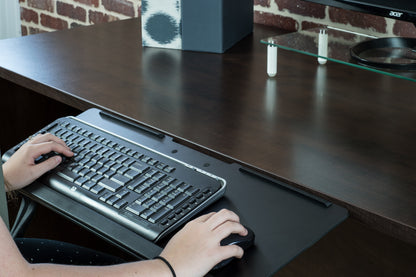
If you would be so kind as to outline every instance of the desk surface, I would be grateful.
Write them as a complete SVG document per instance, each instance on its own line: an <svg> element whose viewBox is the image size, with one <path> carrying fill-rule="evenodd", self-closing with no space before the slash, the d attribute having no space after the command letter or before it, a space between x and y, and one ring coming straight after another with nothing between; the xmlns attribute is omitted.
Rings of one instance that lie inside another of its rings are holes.
<svg viewBox="0 0 416 277"><path fill-rule="evenodd" d="M293 181L299 186L348 208L353 216L416 245L416 148L413 143L416 136L416 83L334 63L319 66L314 58L281 50L278 57L278 77L268 79L266 72L266 48L259 39L278 33L276 29L256 26L253 34L224 54L197 53L141 47L139 19L133 19L105 24L0 41L0 77L81 110L96 107L116 113L161 130L180 140L213 154L218 153L269 173Z"/></svg>

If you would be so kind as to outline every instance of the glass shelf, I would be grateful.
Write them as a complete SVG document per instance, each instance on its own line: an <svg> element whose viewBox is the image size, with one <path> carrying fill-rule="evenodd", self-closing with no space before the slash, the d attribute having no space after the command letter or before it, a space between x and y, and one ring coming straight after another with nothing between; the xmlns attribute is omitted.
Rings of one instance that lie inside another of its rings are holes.
<svg viewBox="0 0 416 277"><path fill-rule="evenodd" d="M262 43L284 49L301 53L319 58L323 58L332 61L372 71L412 81L416 82L416 70L395 70L384 68L376 68L361 64L351 58L350 52L350 48L361 42L377 38L370 36L329 27L323 28L318 28L310 29L267 38L261 40ZM318 55L318 50L319 36L323 29L328 34L327 39L327 52L326 56ZM415 58L412 62L416 62Z"/></svg>

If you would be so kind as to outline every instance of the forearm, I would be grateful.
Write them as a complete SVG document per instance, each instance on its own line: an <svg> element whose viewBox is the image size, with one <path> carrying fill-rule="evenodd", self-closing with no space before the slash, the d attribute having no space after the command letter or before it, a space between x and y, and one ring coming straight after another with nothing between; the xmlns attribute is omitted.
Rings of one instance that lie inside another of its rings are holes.
<svg viewBox="0 0 416 277"><path fill-rule="evenodd" d="M167 266L162 261L156 260L148 260L150 261L145 261L121 264L120 265L104 266L73 266L49 264L28 264L27 269L27 275L22 276L38 277L37 276L47 277L51 276L70 277L76 276L89 277L109 277L118 276L116 277L133 276L138 277L143 276L152 277L150 276L165 277L172 277L171 273Z"/></svg>

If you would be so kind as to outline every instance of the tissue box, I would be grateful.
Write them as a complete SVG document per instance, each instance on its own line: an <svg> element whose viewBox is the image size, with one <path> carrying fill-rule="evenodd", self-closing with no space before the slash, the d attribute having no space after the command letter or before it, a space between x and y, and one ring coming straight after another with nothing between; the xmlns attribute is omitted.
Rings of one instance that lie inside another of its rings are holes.
<svg viewBox="0 0 416 277"><path fill-rule="evenodd" d="M219 53L223 53L237 42L253 31L253 0L142 0L142 8L141 12L142 20L142 40L143 46L199 51Z"/></svg>

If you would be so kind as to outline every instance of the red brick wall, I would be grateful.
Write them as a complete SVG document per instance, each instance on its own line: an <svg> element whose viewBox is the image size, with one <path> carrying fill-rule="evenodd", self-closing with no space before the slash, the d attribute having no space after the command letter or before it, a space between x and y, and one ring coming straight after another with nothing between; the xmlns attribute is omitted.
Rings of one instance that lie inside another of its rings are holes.
<svg viewBox="0 0 416 277"><path fill-rule="evenodd" d="M255 6L255 11L254 22L277 26L292 31L309 28L321 25L326 25L374 35L383 34L406 36L411 36L416 37L416 27L411 23L355 12L304 1L298 0L254 0Z"/></svg>
<svg viewBox="0 0 416 277"><path fill-rule="evenodd" d="M140 6L141 0L19 0L21 9L22 35L33 34L43 32L72 28L77 26L94 24L135 17L138 17L140 13Z"/></svg>
<svg viewBox="0 0 416 277"><path fill-rule="evenodd" d="M292 31L308 28L320 25L330 25L336 27L369 34L385 34L407 36L416 36L416 29L413 24L375 16L358 13L298 0L254 0L254 22L274 26ZM140 16L141 0L19 0L21 6L22 34L24 35L75 27L81 25L86 25L123 19Z"/></svg>

